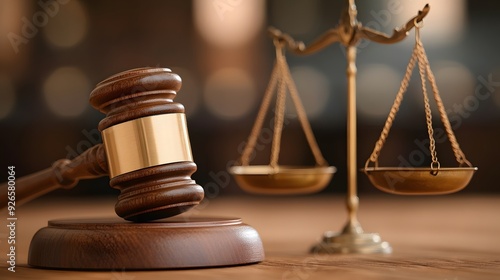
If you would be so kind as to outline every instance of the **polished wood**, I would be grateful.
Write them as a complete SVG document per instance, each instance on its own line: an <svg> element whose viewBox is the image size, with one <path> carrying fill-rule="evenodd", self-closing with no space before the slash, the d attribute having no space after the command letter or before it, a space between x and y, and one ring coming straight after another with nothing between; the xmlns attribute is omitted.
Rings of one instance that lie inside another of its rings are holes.
<svg viewBox="0 0 500 280"><path fill-rule="evenodd" d="M116 213L122 218L132 221L148 221L173 216L186 211L198 204L204 198L204 190L189 177L196 171L196 164L187 161L150 167L134 171L111 178L110 186L121 191L115 207ZM182 104L172 102L181 86L182 82L180 77L166 68L153 68L147 67L125 71L112 76L99 83L92 92L89 99L92 106L107 115L99 124L98 130L102 131L112 126L135 119L154 115L176 113L185 113Z"/></svg>
<svg viewBox="0 0 500 280"><path fill-rule="evenodd" d="M204 196L204 189L190 178L197 168L195 163L191 161L184 161L153 166L130 172L111 178L110 186L121 191L115 209L118 216L130 221L146 221L170 217L186 211L199 204ZM184 113L184 108L182 104L172 102L181 86L182 82L180 77L166 68L151 68L147 67L128 70L112 76L99 83L90 95L90 103L97 109L107 115L99 124L100 131L115 125L140 118L162 114L179 113ZM57 161L51 168L17 180L16 194L17 206L60 187L72 187L76 185L79 179L85 179L108 175L108 166L104 146L100 144L85 152L73 160L65 159ZM2 206L7 205L7 183L0 185L0 201Z"/></svg>
<svg viewBox="0 0 500 280"><path fill-rule="evenodd" d="M55 220L49 221L48 226L41 229L34 236L30 246L28 264L35 267L65 269L78 269L82 270L103 269L111 270L123 268L137 270L208 267L246 264L259 262L264 259L264 250L259 236L255 229L243 223L237 218L213 218L194 217L190 218L176 218L146 223L137 223L127 222L120 219L91 219Z"/></svg>
<svg viewBox="0 0 500 280"><path fill-rule="evenodd" d="M202 204L202 209L196 208L178 217L217 216L238 216L258 230L265 249L265 260L261 263L243 266L202 269L188 269L141 271L132 271L124 268L102 271L68 271L34 268L26 264L30 241L36 231L47 225L47 220L68 218L107 217L114 215L113 198L67 198L56 200L45 197L26 205L18 210L18 224L16 246L17 265L15 273L7 271L6 254L8 248L5 225L0 228L0 273L0 279L38 279L42 280L91 279L121 280L164 279L276 279L296 280L313 279L362 279L366 280L395 279L499 280L500 272L500 196L496 194L478 196L459 194L429 197L392 196L375 190L373 194L359 193L364 202L358 216L367 231L376 230L393 246L393 254L362 254L332 255L310 254L309 249L320 237L321 233L327 230L336 230L345 222L344 195L328 195L284 198L255 196L210 198ZM0 212L0 219L6 220L6 212ZM79 252L79 248L72 248L75 254Z"/></svg>
<svg viewBox="0 0 500 280"><path fill-rule="evenodd" d="M79 179L88 179L95 178L107 175L108 171L105 152L102 144L98 144L82 153L73 160L63 159L56 161L51 167L33 174L16 179L16 207L54 190L60 188L71 188L77 185ZM7 207L7 183L0 184L0 207Z"/></svg>
<svg viewBox="0 0 500 280"><path fill-rule="evenodd" d="M106 132L126 122L139 122L159 115L178 114L181 120L174 129L182 130L182 139L186 156L171 162L161 162L146 166L135 167L122 173L113 174L114 159L106 150L116 148L108 142L97 145L71 161L67 159L57 161L52 168L17 180L16 199L20 204L60 187L73 187L80 179L110 175L110 186L121 191L114 211L123 219L137 223L112 220L78 220L52 221L34 236L29 255L29 264L43 268L74 269L148 269L221 266L247 264L262 261L264 256L262 243L257 232L237 219L172 220L159 222L151 222L180 214L199 204L204 197L204 190L190 176L198 169L192 158L184 115L184 106L173 101L181 85L181 78L166 68L138 68L117 74L99 83L90 95L90 104L107 115L99 124L99 131ZM135 150L140 151L151 147L138 140L131 148L123 149L120 153ZM1 195L3 205L7 205L7 184L1 187L5 196ZM138 137L154 137L158 128L152 128L149 134ZM125 137L121 136L119 141L131 141ZM177 148L168 146L163 152ZM169 133L166 139L170 139L174 133Z"/></svg>

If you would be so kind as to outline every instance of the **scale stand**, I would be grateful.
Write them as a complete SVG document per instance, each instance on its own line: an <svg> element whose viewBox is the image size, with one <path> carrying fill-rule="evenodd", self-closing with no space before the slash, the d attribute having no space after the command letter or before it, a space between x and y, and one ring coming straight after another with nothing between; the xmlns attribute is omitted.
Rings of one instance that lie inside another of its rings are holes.
<svg viewBox="0 0 500 280"><path fill-rule="evenodd" d="M270 27L269 31L274 39L282 41L293 53L304 55L314 53L333 43L338 42L345 46L347 51L347 113L347 168L348 176L347 199L348 220L342 231L337 234L330 232L324 233L322 241L311 248L312 253L391 253L392 249L389 243L383 241L377 233L365 233L362 228L357 218L359 202L357 194L357 163L356 156L357 152L356 139L356 62L357 46L360 40L364 39L379 43L392 44L403 40L411 29L427 15L430 9L428 4L418 14L399 29L395 29L394 33L390 36L364 26L357 21L357 10L354 0L347 0L347 7L342 14L338 25L334 28L329 30L318 39L307 47L301 42L297 42L288 35Z"/></svg>

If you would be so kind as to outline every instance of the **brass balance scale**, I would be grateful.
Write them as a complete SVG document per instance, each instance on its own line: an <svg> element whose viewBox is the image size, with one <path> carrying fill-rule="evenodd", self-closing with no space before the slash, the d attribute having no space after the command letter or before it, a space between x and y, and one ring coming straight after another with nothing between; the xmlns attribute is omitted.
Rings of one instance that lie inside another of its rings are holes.
<svg viewBox="0 0 500 280"><path fill-rule="evenodd" d="M338 42L345 46L347 51L347 170L348 176L347 199L348 221L340 233L324 232L322 241L312 247L311 252L328 253L392 253L392 247L376 233L365 233L357 219L358 203L357 190L356 133L356 61L357 45L361 39L387 44L396 43L406 38L410 30L415 28L415 45L404 77L380 136L371 154L362 170L376 188L389 193L405 195L436 195L456 192L464 188L469 182L477 168L472 166L460 148L452 130L422 43L420 39L420 30L423 26L423 20L430 10L429 4L425 6L418 14L390 36L364 26L357 21L357 10L354 0L347 0L347 7L341 17L339 24L308 46L301 42L296 42L289 36L274 28L268 28L276 49L276 62L257 117L240 160L240 165L231 167L230 172L243 190L259 194L297 194L314 193L326 187L336 171L335 167L329 166L319 149L289 70L285 55L285 49L303 55L314 53L333 43ZM419 67L429 141L429 148L432 162L428 168L417 167L379 167L378 159L408 86L415 64ZM307 167L295 166L280 166L278 162L285 109L285 102L287 89L292 99L301 125L316 162L316 166ZM437 157L433 130L432 115L427 89L428 80L443 124L459 167L441 167ZM254 149L265 117L270 107L274 93L276 93L274 129L270 161L269 165L249 165L250 155Z"/></svg>

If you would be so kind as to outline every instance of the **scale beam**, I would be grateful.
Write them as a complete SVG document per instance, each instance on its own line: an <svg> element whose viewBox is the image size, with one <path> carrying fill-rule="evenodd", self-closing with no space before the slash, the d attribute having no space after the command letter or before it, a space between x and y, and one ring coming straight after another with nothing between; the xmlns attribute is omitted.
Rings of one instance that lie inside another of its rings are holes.
<svg viewBox="0 0 500 280"><path fill-rule="evenodd" d="M338 42L345 46L356 46L360 39L366 39L374 42L386 44L391 44L399 42L406 38L410 30L414 28L416 23L421 22L427 15L430 10L429 4L425 5L423 9L414 17L405 24L399 28L394 29L392 36L386 34L368 27L364 27L356 18L357 12L355 4L350 4L343 13L337 26L328 30L313 42L307 46L301 41L296 41L289 35L273 27L268 28L270 36L277 40L286 44L287 48L295 54L306 55L317 52L334 43Z"/></svg>
<svg viewBox="0 0 500 280"><path fill-rule="evenodd" d="M407 37L409 31L414 28L416 24L422 21L424 17L429 13L430 7L428 3L421 11L419 11L418 15L409 20L406 24L399 28L394 29L392 36L389 36L376 30L367 27L363 27L360 31L360 37L375 42L385 44L391 44L396 43L401 41Z"/></svg>

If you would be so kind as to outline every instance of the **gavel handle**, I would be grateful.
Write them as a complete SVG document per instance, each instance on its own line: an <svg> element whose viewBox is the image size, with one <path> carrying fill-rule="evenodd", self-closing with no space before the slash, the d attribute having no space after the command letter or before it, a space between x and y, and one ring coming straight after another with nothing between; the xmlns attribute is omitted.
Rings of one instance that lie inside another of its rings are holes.
<svg viewBox="0 0 500 280"><path fill-rule="evenodd" d="M71 188L75 186L80 179L87 179L100 177L108 174L108 170L105 151L103 144L97 144L72 160L66 159L62 159L55 162L51 167L33 174L22 177L15 180L15 206L17 207L38 197L59 188ZM6 207L8 203L8 193L9 191L7 182L0 185L0 208Z"/></svg>

